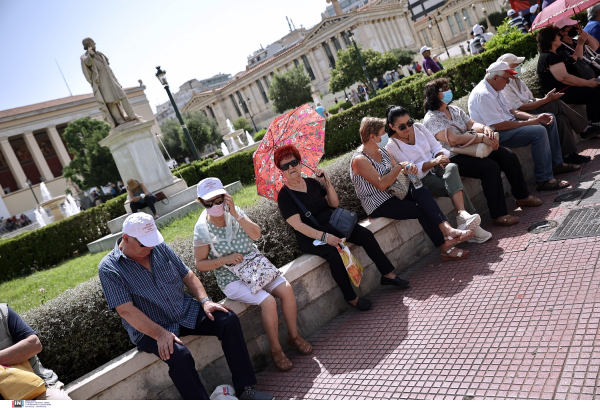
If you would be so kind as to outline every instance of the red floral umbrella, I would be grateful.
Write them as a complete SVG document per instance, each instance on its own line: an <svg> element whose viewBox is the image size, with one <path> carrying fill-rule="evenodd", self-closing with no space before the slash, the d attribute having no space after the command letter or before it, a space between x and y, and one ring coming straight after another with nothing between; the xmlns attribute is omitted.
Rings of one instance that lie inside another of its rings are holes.
<svg viewBox="0 0 600 408"><path fill-rule="evenodd" d="M253 155L255 174L258 194L276 202L279 190L283 187L283 176L280 170L274 164L274 152L280 147L291 143L298 148L302 157L302 162L305 166L302 170L307 168L311 170L316 168L324 152L325 124L326 120L307 104L305 104L293 110L276 118L270 125L258 148Z"/></svg>
<svg viewBox="0 0 600 408"><path fill-rule="evenodd" d="M533 23L531 29L532 31L537 30L550 25L562 18L571 16L587 9L600 2L600 0L556 0L555 2L545 8L538 14Z"/></svg>

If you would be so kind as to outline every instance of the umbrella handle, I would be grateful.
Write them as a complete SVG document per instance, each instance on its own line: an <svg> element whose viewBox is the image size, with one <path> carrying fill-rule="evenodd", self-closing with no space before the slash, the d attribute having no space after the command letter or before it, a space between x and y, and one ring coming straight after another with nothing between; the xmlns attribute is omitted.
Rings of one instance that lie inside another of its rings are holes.
<svg viewBox="0 0 600 408"><path fill-rule="evenodd" d="M303 165L313 171L313 172L316 176L321 178L324 177L324 174L319 174L321 175L316 174L316 171L304 163L302 163Z"/></svg>

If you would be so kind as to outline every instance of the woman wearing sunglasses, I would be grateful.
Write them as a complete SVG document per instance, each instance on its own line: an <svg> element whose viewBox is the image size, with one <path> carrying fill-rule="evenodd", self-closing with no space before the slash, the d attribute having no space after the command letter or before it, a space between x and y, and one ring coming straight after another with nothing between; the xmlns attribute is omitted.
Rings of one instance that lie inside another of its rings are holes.
<svg viewBox="0 0 600 408"><path fill-rule="evenodd" d="M428 83L424 90L424 105L426 113L423 123L429 132L434 135L446 150L450 150L450 146L445 142L446 128L449 142L454 146L461 145L470 141L473 135L466 133L472 129L480 134L473 143L484 143L492 147L493 151L486 158L478 158L462 154L450 153L449 158L451 163L459 164L461 176L479 179L490 211L490 215L495 225L508 226L518 223L520 218L508 214L501 175L503 171L511 187L511 192L516 201L517 206L538 206L542 203L540 199L530 195L522 171L521 164L516 154L507 148L499 146L499 142L491 128L475 122L461 109L449 104L453 97L446 78L439 78Z"/></svg>
<svg viewBox="0 0 600 408"><path fill-rule="evenodd" d="M412 162L416 164L418 172L418 176L434 197L450 197L457 212L456 222L459 229L472 229L475 234L472 242L482 243L490 239L492 234L484 230L479 226L481 220L464 189L457 165L449 161L450 152L442 147L441 145L422 124L415 124L404 107L396 106L389 106L386 113L389 139L385 147L388 153L398 162Z"/></svg>
<svg viewBox="0 0 600 408"><path fill-rule="evenodd" d="M454 245L473 238L473 231L455 229L451 227L426 186L415 189L412 183L406 197L401 200L387 191L401 172L406 174L407 168L410 174L417 175L417 167L409 161L399 163L387 153L384 147L386 143L385 120L377 118L366 117L361 120L360 133L362 144L355 153L351 163L350 174L357 194L363 207L371 218L382 217L398 220L417 219L435 246L439 248L443 261L453 261L465 259L470 255L469 251L456 249Z"/></svg>
<svg viewBox="0 0 600 408"><path fill-rule="evenodd" d="M255 294L251 293L250 288L228 269L223 265L236 265L243 261L244 256L257 249L253 242L261 237L261 228L249 219L241 208L235 206L233 199L224 189L218 178L208 178L201 181L197 186L198 200L205 208L194 228L194 244L195 266L200 271L213 271L219 287L229 299L261 307L263 327L270 343L272 357L279 370L288 371L294 366L285 355L279 342L277 305L274 297L281 299L281 306L288 328L288 343L302 354L306 355L312 353L313 347L301 337L297 328L297 309L295 296L291 285L281 276L277 277Z"/></svg>
<svg viewBox="0 0 600 408"><path fill-rule="evenodd" d="M367 299L357 297L353 289L344 264L336 246L341 243L343 234L336 230L329 222L333 209L339 206L338 196L327 175L320 169L316 169L317 178L305 178L301 177L302 161L300 153L296 147L291 145L286 145L277 149L274 155L275 165L282 171L286 187L290 190L318 222L319 228L305 215L305 211L299 208L294 199L286 188L282 188L278 195L278 205L283 218L294 228L298 246L302 252L319 256L327 260L330 266L331 275L340 288L346 301L353 306L362 311L369 310L373 304ZM382 276L380 281L381 285L391 285L403 289L409 287L409 282L401 279L394 274L394 267L380 247L372 232L357 223L347 241L356 245L362 246L367 254L374 262ZM322 245L314 245L320 242L327 243Z"/></svg>

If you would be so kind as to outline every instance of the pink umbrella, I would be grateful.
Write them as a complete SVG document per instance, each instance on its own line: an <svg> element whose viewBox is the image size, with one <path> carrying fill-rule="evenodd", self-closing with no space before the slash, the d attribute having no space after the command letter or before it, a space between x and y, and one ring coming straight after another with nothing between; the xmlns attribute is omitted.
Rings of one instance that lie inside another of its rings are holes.
<svg viewBox="0 0 600 408"><path fill-rule="evenodd" d="M532 31L537 30L550 25L562 18L571 16L585 10L594 5L600 2L600 0L556 0L555 2L545 8L538 14L533 23L531 29Z"/></svg>

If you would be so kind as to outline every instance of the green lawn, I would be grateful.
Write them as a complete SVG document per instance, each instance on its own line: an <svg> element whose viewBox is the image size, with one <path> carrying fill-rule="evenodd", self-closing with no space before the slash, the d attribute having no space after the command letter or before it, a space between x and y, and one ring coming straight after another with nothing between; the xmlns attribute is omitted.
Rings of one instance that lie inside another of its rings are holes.
<svg viewBox="0 0 600 408"><path fill-rule="evenodd" d="M86 253L52 268L37 272L31 275L0 284L0 302L7 303L17 312L21 313L40 305L42 301L51 299L68 289L88 280L97 274L97 265L107 252L94 254ZM194 226L201 212L199 209L159 229L166 241L171 242L178 237L193 235ZM258 201L256 185L243 186L243 189L233 195L234 203L239 206L248 207L255 205ZM39 292L42 288L45 292Z"/></svg>

